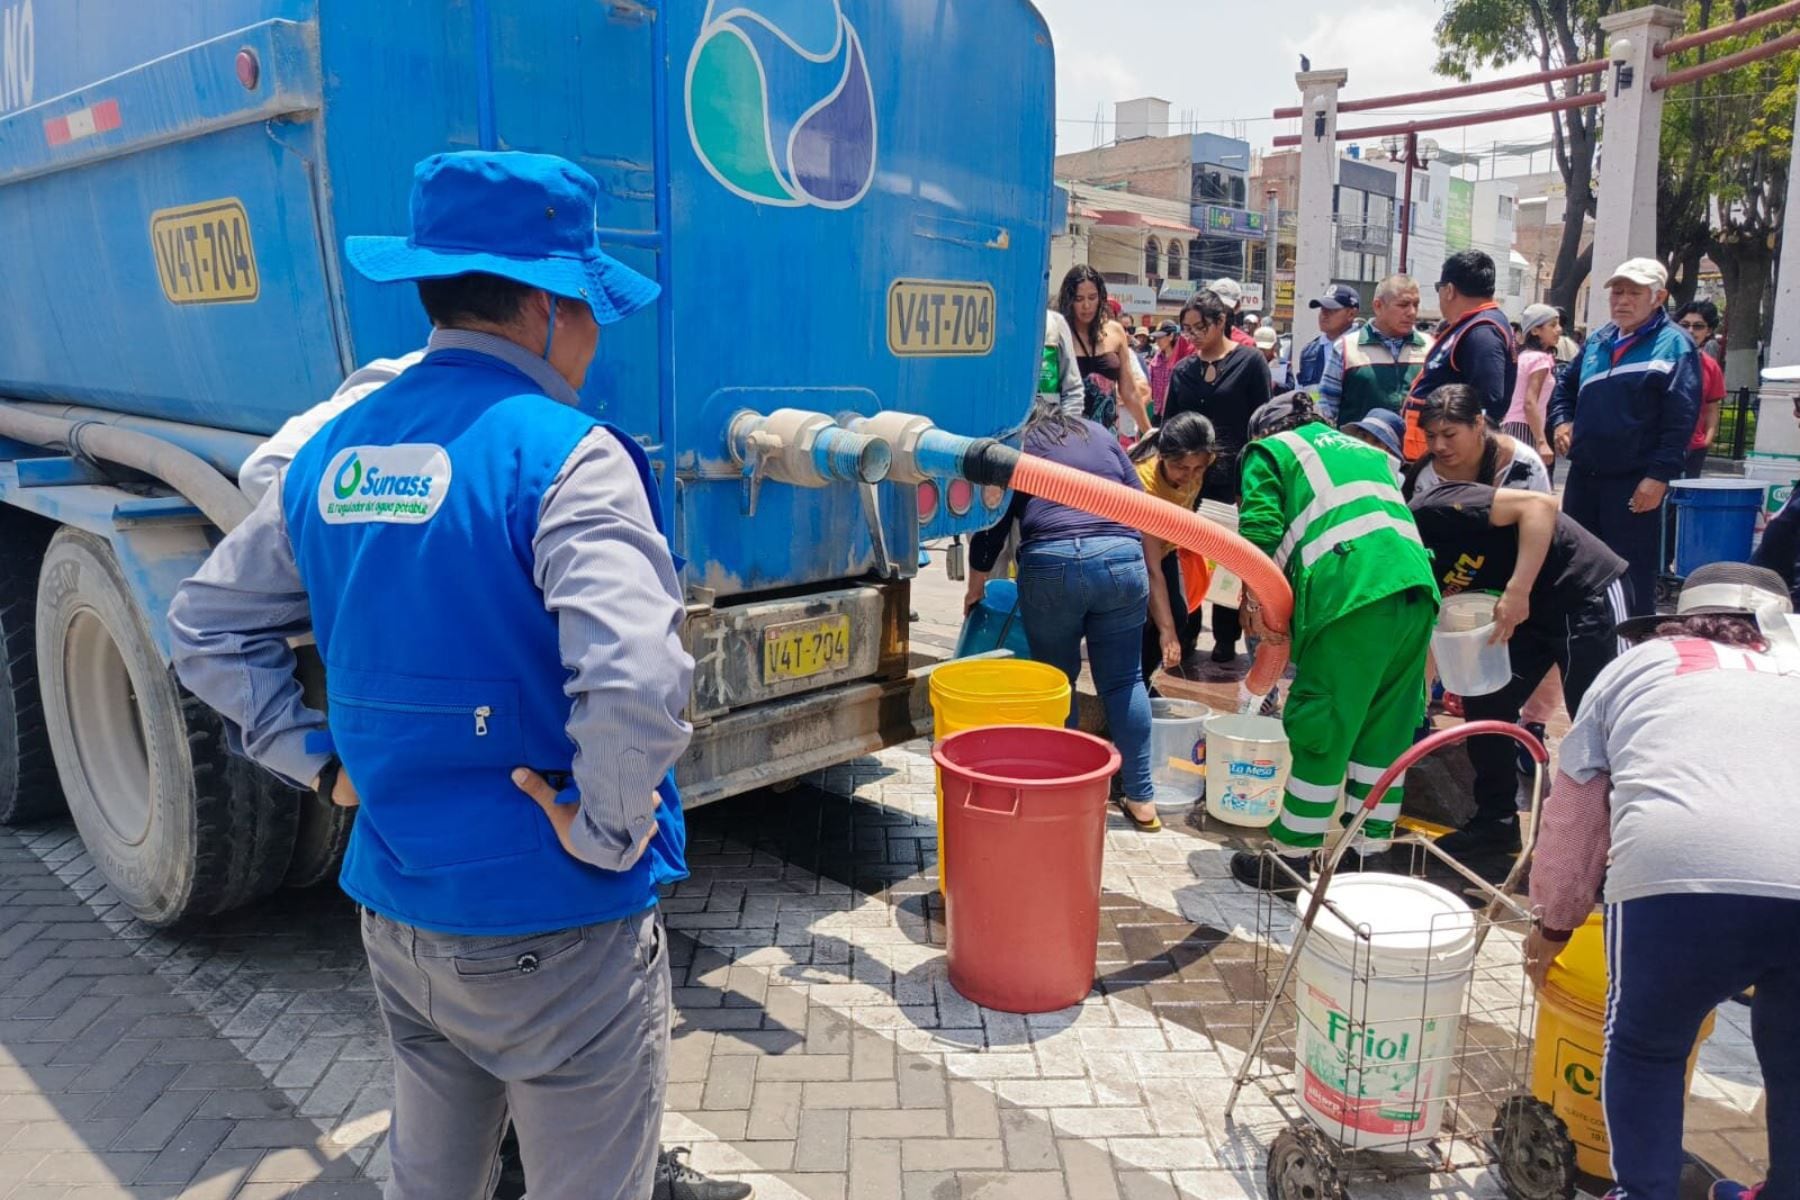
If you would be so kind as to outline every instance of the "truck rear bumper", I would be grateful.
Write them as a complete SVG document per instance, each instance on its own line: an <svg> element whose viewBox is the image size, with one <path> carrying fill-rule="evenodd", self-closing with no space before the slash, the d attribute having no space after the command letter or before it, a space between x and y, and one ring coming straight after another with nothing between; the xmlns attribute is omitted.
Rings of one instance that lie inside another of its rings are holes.
<svg viewBox="0 0 1800 1200"><path fill-rule="evenodd" d="M697 729L690 748L676 769L684 806L690 808L797 777L885 747L930 734L929 676L933 666L924 666L892 681L874 680L773 701L733 712Z"/></svg>

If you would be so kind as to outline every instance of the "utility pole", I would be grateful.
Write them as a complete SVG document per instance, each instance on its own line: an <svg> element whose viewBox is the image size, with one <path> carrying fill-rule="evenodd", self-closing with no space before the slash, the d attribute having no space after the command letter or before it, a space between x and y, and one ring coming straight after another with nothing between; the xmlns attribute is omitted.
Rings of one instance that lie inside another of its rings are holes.
<svg viewBox="0 0 1800 1200"><path fill-rule="evenodd" d="M1302 94L1299 176L1297 203L1298 222L1295 273L1295 313L1306 301L1320 295L1332 280L1334 255L1332 213L1332 195L1336 180L1336 134L1338 97L1349 76L1345 69L1300 72L1295 78Z"/></svg>

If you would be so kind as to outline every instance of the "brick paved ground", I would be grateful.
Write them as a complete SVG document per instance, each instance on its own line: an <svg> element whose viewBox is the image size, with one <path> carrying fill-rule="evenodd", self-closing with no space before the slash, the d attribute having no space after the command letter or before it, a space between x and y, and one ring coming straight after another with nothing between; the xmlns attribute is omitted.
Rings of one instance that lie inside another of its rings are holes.
<svg viewBox="0 0 1800 1200"><path fill-rule="evenodd" d="M1109 830L1097 989L1077 1008L1028 1018L982 1010L957 995L945 979L930 762L916 744L836 769L793 789L711 806L691 815L693 877L666 900L678 1008L666 1140L692 1145L696 1166L755 1179L762 1197L844 1200L1227 1200L1260 1194L1264 1147L1286 1115L1254 1091L1231 1123L1221 1115L1231 1073L1241 1061L1260 984L1249 934L1256 926L1256 903L1226 877L1222 839L1175 823L1161 836ZM156 934L122 916L67 825L0 833L0 1199L375 1197L388 1168L384 1148L392 1092L351 908L331 890L291 895L190 931ZM1753 1175L1762 1155L1758 1084L1744 1009L1728 1005L1702 1059L1687 1144L1719 1165ZM1498 1187L1477 1169L1454 1179L1356 1187L1357 1196L1494 1195ZM955 596L940 580L927 595L930 616ZM954 624L940 614L921 634L953 638Z"/></svg>

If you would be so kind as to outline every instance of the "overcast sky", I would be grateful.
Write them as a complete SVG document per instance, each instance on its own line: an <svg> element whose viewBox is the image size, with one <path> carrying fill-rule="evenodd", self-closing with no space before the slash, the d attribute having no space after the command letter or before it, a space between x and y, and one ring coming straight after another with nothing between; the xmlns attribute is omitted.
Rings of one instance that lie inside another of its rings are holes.
<svg viewBox="0 0 1800 1200"><path fill-rule="evenodd" d="M1304 51L1315 69L1347 68L1346 98L1420 90L1454 83L1432 73L1435 25L1443 0L1373 0L1359 5L1342 0L1265 0L1227 4L1221 0L1157 0L1125 8L1090 0L1034 0L1051 28L1057 55L1058 150L1067 153L1111 140L1112 101L1152 94L1172 102L1172 122L1199 121L1198 128L1243 137L1261 151L1277 133L1297 132L1297 121L1276 122L1268 116L1274 108L1299 103L1293 77ZM1548 141L1551 118L1543 117L1431 134L1447 147L1482 153L1496 142ZM1543 97L1540 87L1403 110L1395 116L1458 113L1524 104ZM1347 114L1340 127L1375 123L1379 114ZM1479 79L1537 69L1533 62L1507 70L1485 72ZM1522 160L1500 163L1501 175L1527 170ZM1548 153L1539 153L1535 168L1550 169ZM1096 132L1097 107L1105 122Z"/></svg>

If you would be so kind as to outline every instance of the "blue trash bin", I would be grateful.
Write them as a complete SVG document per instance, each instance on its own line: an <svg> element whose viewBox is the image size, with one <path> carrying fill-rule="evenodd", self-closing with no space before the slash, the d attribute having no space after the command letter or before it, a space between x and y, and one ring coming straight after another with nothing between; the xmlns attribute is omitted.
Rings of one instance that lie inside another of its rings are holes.
<svg viewBox="0 0 1800 1200"><path fill-rule="evenodd" d="M1675 572L1684 578L1697 568L1715 562L1745 562L1750 560L1757 518L1763 505L1766 484L1739 478L1708 478L1675 481L1671 485L1671 500L1676 512Z"/></svg>
<svg viewBox="0 0 1800 1200"><path fill-rule="evenodd" d="M1011 651L1016 658L1030 658L1029 647L1024 631L1022 614L1018 610L1018 592L1015 580L1000 578L987 581L982 601L970 612L961 631L954 656L959 658L1003 648Z"/></svg>

